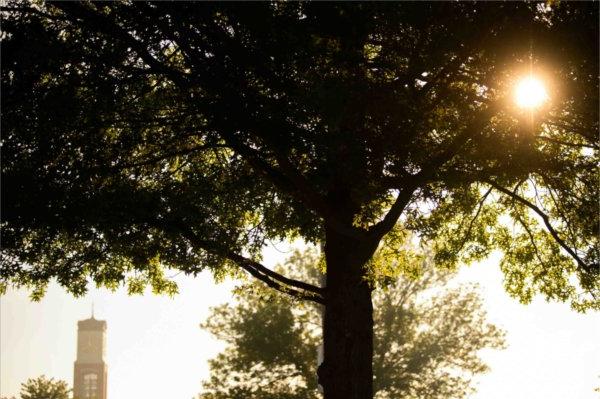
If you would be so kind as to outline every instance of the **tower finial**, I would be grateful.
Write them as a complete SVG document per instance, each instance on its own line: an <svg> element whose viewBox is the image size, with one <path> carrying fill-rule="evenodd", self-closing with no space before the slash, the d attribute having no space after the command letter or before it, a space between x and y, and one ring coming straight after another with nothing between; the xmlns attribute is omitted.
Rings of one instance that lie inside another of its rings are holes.
<svg viewBox="0 0 600 399"><path fill-rule="evenodd" d="M92 300L91 313L91 318L94 319L94 303Z"/></svg>

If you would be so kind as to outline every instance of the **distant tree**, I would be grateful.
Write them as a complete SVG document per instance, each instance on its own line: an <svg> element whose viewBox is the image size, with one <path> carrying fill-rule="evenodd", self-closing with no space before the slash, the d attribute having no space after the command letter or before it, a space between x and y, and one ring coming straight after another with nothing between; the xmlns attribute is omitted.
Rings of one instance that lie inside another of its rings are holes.
<svg viewBox="0 0 600 399"><path fill-rule="evenodd" d="M473 286L463 285L453 288L443 288L454 273L434 269L429 261L413 269L414 277L402 277L395 281L386 280L385 288L374 293L374 398L454 399L465 398L472 390L471 377L488 369L477 353L484 348L502 348L504 343L503 332L486 321L480 298ZM237 304L227 304L212 308L212 313L202 327L228 344L227 348L210 362L211 375L205 383L201 399L255 398L260 399L306 399L319 398L316 375L317 349L321 341L321 316L317 305L295 301L284 295L267 292L256 281L237 287ZM285 269L295 277L318 285L320 276L318 252L309 249L301 253L297 251L286 262Z"/></svg>
<svg viewBox="0 0 600 399"><path fill-rule="evenodd" d="M71 390L66 382L62 380L56 380L52 378L49 379L42 375L40 377L29 379L21 385L20 399L70 399L70 394Z"/></svg>
<svg viewBox="0 0 600 399"><path fill-rule="evenodd" d="M164 275L167 267L193 275L209 269L218 277L247 272L272 288L325 306L324 362L317 372L327 399L371 399L373 395L373 355L372 258L379 248L401 258L396 237L408 229L433 249L436 265L451 267L501 252L507 291L527 303L538 292L552 300L568 301L578 310L600 307L600 270L598 197L598 3L561 1L551 7L535 2L257 2L243 6L232 2L40 2L10 0L2 1L2 127L2 257L0 286L28 286L38 298L53 278L75 294L82 294L90 281L113 288L125 282L132 292L141 292L148 283L158 292L176 292L176 286ZM296 237L323 246L326 264L326 289L276 273L259 262L265 242ZM516 81L533 72L547 77L550 100L535 110L518 108L511 97Z"/></svg>

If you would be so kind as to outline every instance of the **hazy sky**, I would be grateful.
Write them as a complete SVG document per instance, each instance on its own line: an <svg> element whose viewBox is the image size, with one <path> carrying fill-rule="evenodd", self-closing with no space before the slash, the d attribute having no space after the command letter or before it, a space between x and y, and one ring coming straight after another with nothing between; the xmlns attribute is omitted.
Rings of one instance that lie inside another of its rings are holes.
<svg viewBox="0 0 600 399"><path fill-rule="evenodd" d="M173 299L151 295L129 297L122 290L116 293L94 290L84 298L75 300L54 284L40 303L31 303L25 291L11 291L0 299L0 345L1 357L0 396L16 395L22 382L29 378L41 375L63 379L72 384L76 345L76 321L89 317L92 300L95 304L96 318L105 319L107 324L108 399L190 399L201 390L201 380L208 376L207 361L224 346L199 328L199 323L207 317L210 307L228 301L232 282L216 285L207 273L194 279L180 275L174 278L180 283L180 294ZM501 275L497 266L497 257L483 263L462 269L459 281L475 281L480 283L490 320L507 330L508 349L501 351L485 351L483 355L491 367L491 372L478 378L479 391L472 399L597 399L599 394L592 390L600 385L600 313L576 314L565 304L547 303L540 299L527 307L506 296L501 286ZM264 262L271 267L286 255L270 249Z"/></svg>

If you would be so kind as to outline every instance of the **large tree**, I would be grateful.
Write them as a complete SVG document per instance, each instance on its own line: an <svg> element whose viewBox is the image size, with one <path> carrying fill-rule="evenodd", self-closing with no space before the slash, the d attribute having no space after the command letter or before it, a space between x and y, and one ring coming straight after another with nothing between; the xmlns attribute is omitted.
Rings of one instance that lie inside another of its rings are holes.
<svg viewBox="0 0 600 399"><path fill-rule="evenodd" d="M394 272L371 259L378 247L387 258L411 258L399 243L408 230L435 250L435 264L447 266L486 257L494 248L502 251L507 291L527 302L538 292L550 299L569 301L576 309L599 308L598 193L598 5L562 2L553 8L536 3L266 3L76 2L36 3L9 0L3 4L2 62L2 282L33 287L37 297L52 277L76 295L84 292L88 279L111 288L126 280L134 293L149 282L158 292L177 290L162 274L166 267L193 274L209 268L218 276L244 271L291 296L324 304L324 362L318 372L327 399L372 398L373 317L371 276ZM295 237L324 245L327 288L292 279L261 265L260 251L266 241ZM548 82L550 100L535 111L515 108L510 93L519 76L535 72Z"/></svg>
<svg viewBox="0 0 600 399"><path fill-rule="evenodd" d="M503 332L488 322L477 289L471 285L464 284L444 289L453 273L435 269L430 262L421 262L412 269L413 275L379 282L382 287L374 293L374 398L451 399L462 399L473 392L472 376L487 371L487 367L479 356L480 349L503 347ZM266 291L257 281L246 283L236 288L236 304L229 303L212 308L209 318L201 325L228 346L210 362L210 378L204 382L204 391L199 397L203 399L315 399L320 397L316 376L318 347L322 341L320 305L305 301L296 301L283 294ZM321 278L318 252L309 248L302 252L297 251L279 268L296 278L318 285Z"/></svg>

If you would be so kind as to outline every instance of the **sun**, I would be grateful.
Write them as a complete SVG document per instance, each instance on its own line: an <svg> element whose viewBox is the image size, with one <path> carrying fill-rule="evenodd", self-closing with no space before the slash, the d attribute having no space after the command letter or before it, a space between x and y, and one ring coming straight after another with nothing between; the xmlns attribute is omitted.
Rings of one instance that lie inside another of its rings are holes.
<svg viewBox="0 0 600 399"><path fill-rule="evenodd" d="M540 106L548 99L548 95L543 83L538 79L532 76L528 76L519 81L516 86L515 95L515 99L518 106L524 108L535 108Z"/></svg>

